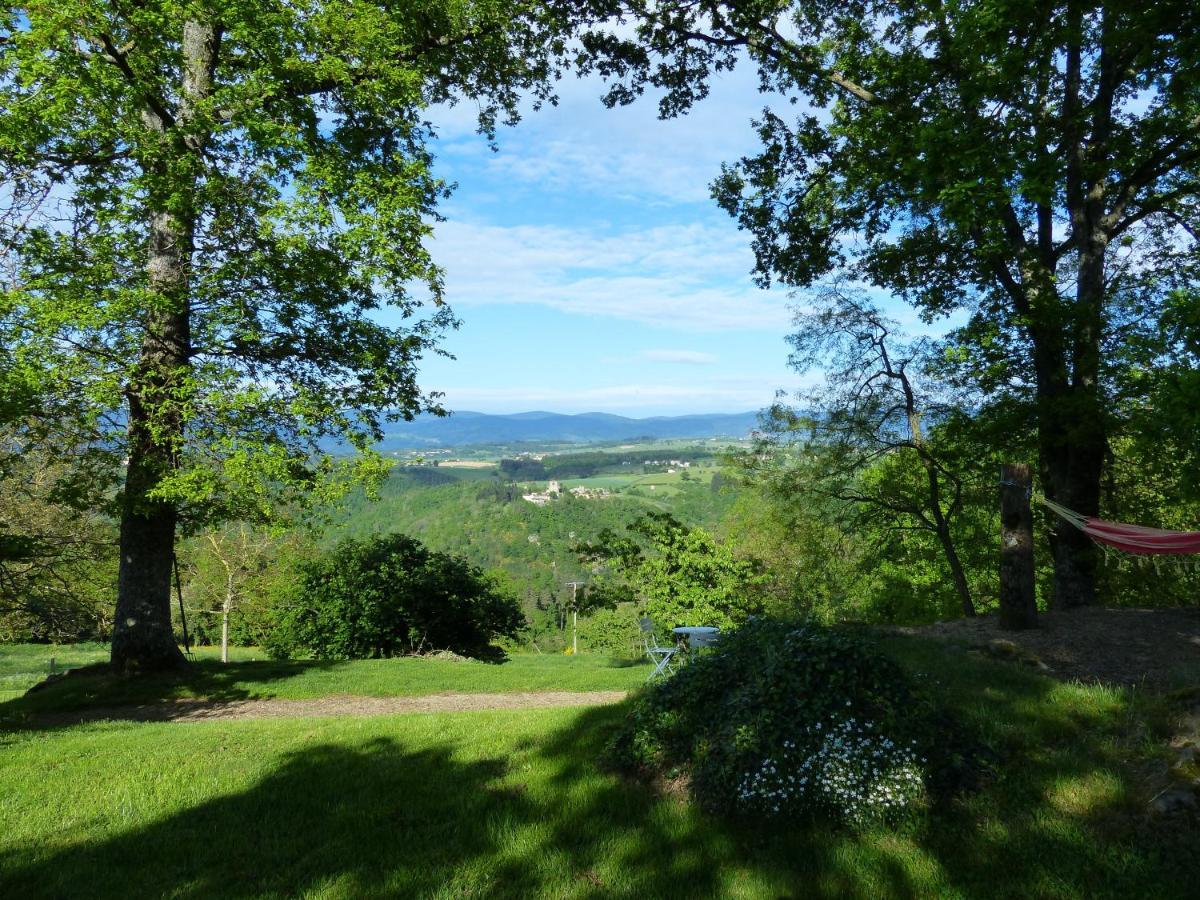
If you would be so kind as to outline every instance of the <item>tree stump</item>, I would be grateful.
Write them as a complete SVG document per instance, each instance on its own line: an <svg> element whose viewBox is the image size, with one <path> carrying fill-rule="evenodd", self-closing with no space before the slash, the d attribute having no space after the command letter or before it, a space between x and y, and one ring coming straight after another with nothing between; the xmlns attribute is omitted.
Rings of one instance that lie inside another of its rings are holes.
<svg viewBox="0 0 1200 900"><path fill-rule="evenodd" d="M1025 464L1002 465L1000 489L1001 514L1000 603L1000 624L1002 628L1017 630L1037 627L1032 520L1030 501L1032 482L1031 466Z"/></svg>

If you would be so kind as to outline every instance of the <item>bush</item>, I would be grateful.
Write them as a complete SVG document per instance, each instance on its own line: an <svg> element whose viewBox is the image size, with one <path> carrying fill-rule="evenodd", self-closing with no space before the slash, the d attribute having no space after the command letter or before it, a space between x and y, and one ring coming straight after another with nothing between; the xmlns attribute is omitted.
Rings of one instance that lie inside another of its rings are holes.
<svg viewBox="0 0 1200 900"><path fill-rule="evenodd" d="M702 529L688 526L667 513L646 513L627 525L624 537L607 528L600 532L595 542L578 545L574 549L585 564L609 567L610 575L594 580L593 590L613 601L643 597L645 614L663 628L683 626L713 626L728 630L762 609L762 587L766 580L759 561L736 556L731 545L724 543Z"/></svg>
<svg viewBox="0 0 1200 900"><path fill-rule="evenodd" d="M602 608L593 610L586 616L579 619L579 640L581 647L590 652L601 653L614 657L631 658L643 655L642 632L639 623L640 616L635 604L622 604L614 609Z"/></svg>
<svg viewBox="0 0 1200 900"><path fill-rule="evenodd" d="M899 666L854 632L754 618L677 674L648 688L637 700L612 749L619 765L669 777L686 775L697 800L708 807L729 813L818 816L854 826L889 819L923 805L927 784L944 784L926 760L936 755L932 742L934 732L946 733L947 723L938 721Z"/></svg>
<svg viewBox="0 0 1200 900"><path fill-rule="evenodd" d="M514 637L525 623L516 599L503 591L497 582L459 557L426 549L420 542L398 533L361 541L345 540L327 555L299 566L299 584L281 600L267 648L274 656L291 656L304 651L316 658L339 659L388 657L430 650L450 650L465 656L485 657L497 654L491 640L500 637Z"/></svg>

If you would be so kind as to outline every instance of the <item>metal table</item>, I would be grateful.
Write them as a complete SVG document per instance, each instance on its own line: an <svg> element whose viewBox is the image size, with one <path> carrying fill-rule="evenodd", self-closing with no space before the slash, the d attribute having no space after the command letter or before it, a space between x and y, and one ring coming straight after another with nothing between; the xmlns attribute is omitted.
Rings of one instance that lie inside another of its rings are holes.
<svg viewBox="0 0 1200 900"><path fill-rule="evenodd" d="M688 640L689 652L711 644L711 636L719 635L719 629L715 627L701 626L680 626L672 629L673 633Z"/></svg>

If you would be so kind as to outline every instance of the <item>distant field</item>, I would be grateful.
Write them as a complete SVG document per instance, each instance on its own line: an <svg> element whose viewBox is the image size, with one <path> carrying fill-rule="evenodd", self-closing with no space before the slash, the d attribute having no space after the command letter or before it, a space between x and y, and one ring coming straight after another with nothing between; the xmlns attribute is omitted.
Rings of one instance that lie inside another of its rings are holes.
<svg viewBox="0 0 1200 900"><path fill-rule="evenodd" d="M562 479L561 483L566 491L578 486L596 489L601 488L614 492L627 491L632 488L642 489L648 492L654 492L656 496L671 496L677 494L684 482L681 472L671 473L657 473L603 474L584 479ZM707 485L711 483L713 476L718 470L714 468L686 470L693 484Z"/></svg>

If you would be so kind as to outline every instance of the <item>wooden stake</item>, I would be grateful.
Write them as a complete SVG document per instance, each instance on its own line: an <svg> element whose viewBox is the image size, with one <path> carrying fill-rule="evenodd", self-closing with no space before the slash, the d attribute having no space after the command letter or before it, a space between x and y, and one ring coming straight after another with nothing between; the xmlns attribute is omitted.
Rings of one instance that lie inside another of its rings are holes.
<svg viewBox="0 0 1200 900"><path fill-rule="evenodd" d="M1003 628L1017 630L1037 627L1037 611L1035 590L1032 515L1030 504L1032 481L1031 467L1026 464L1002 465L1000 486L1001 518L1000 593L1000 623Z"/></svg>

